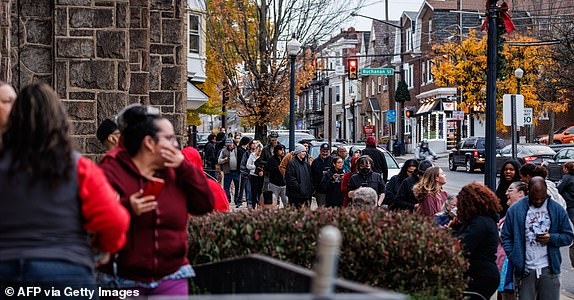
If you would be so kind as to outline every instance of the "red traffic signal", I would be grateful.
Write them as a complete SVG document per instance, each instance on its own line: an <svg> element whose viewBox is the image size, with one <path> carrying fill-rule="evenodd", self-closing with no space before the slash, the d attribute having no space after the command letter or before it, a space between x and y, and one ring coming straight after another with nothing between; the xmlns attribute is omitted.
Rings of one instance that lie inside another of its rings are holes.
<svg viewBox="0 0 574 300"><path fill-rule="evenodd" d="M348 68L348 76L349 80L354 80L358 79L358 62L356 58L350 58L347 60Z"/></svg>
<svg viewBox="0 0 574 300"><path fill-rule="evenodd" d="M409 109L405 110L405 117L408 118L413 118L415 117L415 113L414 109Z"/></svg>

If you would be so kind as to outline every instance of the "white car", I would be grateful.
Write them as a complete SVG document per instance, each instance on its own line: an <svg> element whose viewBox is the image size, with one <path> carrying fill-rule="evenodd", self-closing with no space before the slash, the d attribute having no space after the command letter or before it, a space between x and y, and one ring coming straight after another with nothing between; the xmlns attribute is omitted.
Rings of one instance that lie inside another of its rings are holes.
<svg viewBox="0 0 574 300"><path fill-rule="evenodd" d="M399 175L400 169L399 165L392 154L386 150L382 148L378 147L376 147L378 150L384 153L388 168L388 179L395 175ZM351 144L349 145L342 145L349 151L349 155L351 155L350 150L353 146L353 148L362 150L367 146L363 144Z"/></svg>

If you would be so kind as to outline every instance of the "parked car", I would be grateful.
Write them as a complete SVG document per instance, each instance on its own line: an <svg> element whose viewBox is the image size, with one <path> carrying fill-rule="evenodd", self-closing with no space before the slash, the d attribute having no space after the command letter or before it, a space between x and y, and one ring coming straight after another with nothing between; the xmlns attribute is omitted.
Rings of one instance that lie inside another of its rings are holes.
<svg viewBox="0 0 574 300"><path fill-rule="evenodd" d="M198 132L197 135L197 147L198 151L202 152L205 147L205 146L208 141L207 139L208 137L211 133L209 132Z"/></svg>
<svg viewBox="0 0 574 300"><path fill-rule="evenodd" d="M388 168L388 179L395 175L398 175L400 171L400 166L397 162L394 156L388 151L387 150L380 147L377 147L378 150L382 152L385 156ZM364 144L344 144L343 146L350 152L351 147L357 148L361 150L365 148L367 146Z"/></svg>
<svg viewBox="0 0 574 300"><path fill-rule="evenodd" d="M295 143L298 143L303 140L312 141L317 140L314 136L304 132L295 132ZM288 148L289 146L289 133L287 132L278 132L278 142Z"/></svg>
<svg viewBox="0 0 574 300"><path fill-rule="evenodd" d="M309 144L309 155L314 158L318 157L320 153L320 146L326 141L310 141ZM336 142L331 144L331 152L336 152L337 148L343 144L339 142Z"/></svg>
<svg viewBox="0 0 574 300"><path fill-rule="evenodd" d="M563 148L557 152L551 160L547 160L541 164L548 169L548 175L547 179L552 181L557 182L562 178L563 173L562 169L564 164L567 162L574 162L574 146L567 148Z"/></svg>
<svg viewBox="0 0 574 300"><path fill-rule="evenodd" d="M549 147L544 145L536 144L518 144L517 147L517 154L516 152L517 159L522 165L527 163L531 163L537 165L541 165L544 161L552 159L555 156L556 152ZM500 169L501 169L504 162L512 158L512 145L508 145L498 152L496 160L497 174L500 173Z"/></svg>
<svg viewBox="0 0 574 300"><path fill-rule="evenodd" d="M556 144L563 144L574 143L574 126L570 126L568 127L563 127L555 131L553 137L553 143ZM538 140L539 143L548 145L549 143L548 139L548 135L542 135Z"/></svg>
<svg viewBox="0 0 574 300"><path fill-rule="evenodd" d="M449 154L449 170L454 171L460 166L464 166L466 172L470 173L474 172L479 167L483 173L484 172L486 161L485 147L486 143L485 137L468 137L459 143L457 147L451 150ZM496 148L501 150L504 146L504 142L501 138L496 138Z"/></svg>

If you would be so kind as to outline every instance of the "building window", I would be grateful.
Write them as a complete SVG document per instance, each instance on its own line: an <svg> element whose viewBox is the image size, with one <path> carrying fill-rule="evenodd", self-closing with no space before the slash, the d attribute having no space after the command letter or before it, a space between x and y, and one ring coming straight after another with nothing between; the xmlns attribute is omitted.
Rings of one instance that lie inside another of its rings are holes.
<svg viewBox="0 0 574 300"><path fill-rule="evenodd" d="M432 83L434 81L434 77L431 70L434 66L434 64L432 60L428 60L427 62L426 60L427 76L427 83Z"/></svg>
<svg viewBox="0 0 574 300"><path fill-rule="evenodd" d="M340 86L336 86L335 89L336 87L336 103L339 103L341 101L340 94Z"/></svg>
<svg viewBox="0 0 574 300"><path fill-rule="evenodd" d="M406 34L406 51L412 51L413 49L413 38L412 31L407 29Z"/></svg>
<svg viewBox="0 0 574 300"><path fill-rule="evenodd" d="M409 89L412 89L414 86L414 72L413 65L409 64L405 64L404 66L405 78L406 83Z"/></svg>
<svg viewBox="0 0 574 300"><path fill-rule="evenodd" d="M389 77L385 76L383 78L383 91L386 91L388 88L388 78Z"/></svg>
<svg viewBox="0 0 574 300"><path fill-rule="evenodd" d="M200 49L200 16L191 14L189 16L188 28L189 52L190 53L199 53Z"/></svg>
<svg viewBox="0 0 574 300"><path fill-rule="evenodd" d="M371 96L374 96L375 94L376 88L375 81L376 80L372 79L371 84Z"/></svg>
<svg viewBox="0 0 574 300"><path fill-rule="evenodd" d="M380 94L382 89L381 79L380 75L378 78L377 76L377 93Z"/></svg>
<svg viewBox="0 0 574 300"><path fill-rule="evenodd" d="M366 81L365 88L365 94L368 98L369 94L369 83L370 82Z"/></svg>
<svg viewBox="0 0 574 300"><path fill-rule="evenodd" d="M421 65L421 85L425 85L426 81L427 81L426 72L426 62L423 62Z"/></svg>

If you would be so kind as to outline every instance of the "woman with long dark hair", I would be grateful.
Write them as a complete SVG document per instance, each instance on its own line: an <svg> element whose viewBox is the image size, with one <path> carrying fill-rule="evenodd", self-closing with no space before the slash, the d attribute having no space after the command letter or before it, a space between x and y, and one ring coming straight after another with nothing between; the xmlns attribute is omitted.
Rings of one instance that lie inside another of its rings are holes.
<svg viewBox="0 0 574 300"><path fill-rule="evenodd" d="M383 204L389 207L395 202L399 189L401 184L405 179L414 175L417 169L419 164L416 159L408 159L403 165L398 175L392 176L388 182L385 187L385 198Z"/></svg>
<svg viewBox="0 0 574 300"><path fill-rule="evenodd" d="M0 285L29 285L61 289L65 287L82 288L95 288L93 247L104 253L118 251L125 243L129 220L128 212L120 205L115 192L106 179L101 169L90 160L73 151L70 135L70 123L64 107L54 90L45 84L33 84L23 88L15 103L9 116L7 126L2 138L4 142L0 152L0 245ZM97 263L104 263L109 256L103 255Z"/></svg>
<svg viewBox="0 0 574 300"><path fill-rule="evenodd" d="M480 294L482 297L475 295L471 296L471 299L489 299L496 290L499 282L499 272L496 263L496 255L499 238L497 225L498 217L501 207L496 196L492 191L482 184L478 183L472 183L463 187L457 196L457 200L458 220L461 225L460 229L455 233L462 243L467 258L471 265L465 275L471 278L468 287L468 291Z"/></svg>
<svg viewBox="0 0 574 300"><path fill-rule="evenodd" d="M520 181L520 174L519 172L520 168L520 164L515 160L508 160L504 162L500 171L500 179L499 184L496 190L496 195L502 208L500 215L502 216L506 215L506 211L508 210L508 199L506 193L508 188L513 182Z"/></svg>
<svg viewBox="0 0 574 300"><path fill-rule="evenodd" d="M341 190L341 185L342 179L345 173L343 169L344 159L338 156L332 158L330 169L324 174L320 184L322 187L322 189L326 191L326 207L342 207L344 199L343 194Z"/></svg>

